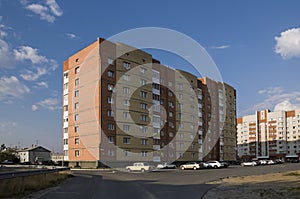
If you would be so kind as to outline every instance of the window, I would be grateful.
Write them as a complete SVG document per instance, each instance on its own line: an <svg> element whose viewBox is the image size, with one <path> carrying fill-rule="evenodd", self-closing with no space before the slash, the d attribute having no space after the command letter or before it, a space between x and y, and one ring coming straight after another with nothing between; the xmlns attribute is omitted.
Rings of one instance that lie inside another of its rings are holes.
<svg viewBox="0 0 300 199"><path fill-rule="evenodd" d="M63 142L64 140L64 145L68 145L68 139L64 139Z"/></svg>
<svg viewBox="0 0 300 199"><path fill-rule="evenodd" d="M108 73L108 77L114 77L114 71L109 70Z"/></svg>
<svg viewBox="0 0 300 199"><path fill-rule="evenodd" d="M75 90L74 95L75 97L79 97L79 90Z"/></svg>
<svg viewBox="0 0 300 199"><path fill-rule="evenodd" d="M123 76L123 80L127 81L131 80L130 79L129 75L125 74Z"/></svg>
<svg viewBox="0 0 300 199"><path fill-rule="evenodd" d="M68 133L68 128L65 128L63 129L64 133Z"/></svg>
<svg viewBox="0 0 300 199"><path fill-rule="evenodd" d="M141 121L147 121L147 115L141 115L140 118Z"/></svg>
<svg viewBox="0 0 300 199"><path fill-rule="evenodd" d="M108 84L108 91L113 91L114 87L114 85L110 84Z"/></svg>
<svg viewBox="0 0 300 199"><path fill-rule="evenodd" d="M140 83L142 86L147 84L147 80L143 79L142 80L141 78Z"/></svg>
<svg viewBox="0 0 300 199"><path fill-rule="evenodd" d="M108 116L112 117L114 115L112 110L108 110L107 112Z"/></svg>
<svg viewBox="0 0 300 199"><path fill-rule="evenodd" d="M146 110L147 108L147 104L145 103L141 103L140 106L140 108Z"/></svg>
<svg viewBox="0 0 300 199"><path fill-rule="evenodd" d="M66 73L64 73L64 78L68 78L68 72Z"/></svg>
<svg viewBox="0 0 300 199"><path fill-rule="evenodd" d="M141 66L140 71L143 75L144 74L146 73L147 69L142 67Z"/></svg>
<svg viewBox="0 0 300 199"><path fill-rule="evenodd" d="M130 116L129 112L123 112L123 117L124 119L128 119Z"/></svg>
<svg viewBox="0 0 300 199"><path fill-rule="evenodd" d="M147 133L147 127L143 126L140 126L141 132L143 133Z"/></svg>
<svg viewBox="0 0 300 199"><path fill-rule="evenodd" d="M79 131L79 126L75 126L74 129L75 133L78 133Z"/></svg>
<svg viewBox="0 0 300 199"><path fill-rule="evenodd" d="M67 90L68 88L68 83L65 83L64 86L64 90Z"/></svg>
<svg viewBox="0 0 300 199"><path fill-rule="evenodd" d="M64 150L64 156L68 156L68 150Z"/></svg>
<svg viewBox="0 0 300 199"><path fill-rule="evenodd" d="M147 157L148 155L147 151L142 151L141 154L142 157Z"/></svg>
<svg viewBox="0 0 300 199"><path fill-rule="evenodd" d="M112 136L108 136L108 143L114 143L114 137Z"/></svg>
<svg viewBox="0 0 300 199"><path fill-rule="evenodd" d="M63 110L66 111L68 111L68 105L64 105L66 106L63 106Z"/></svg>
<svg viewBox="0 0 300 199"><path fill-rule="evenodd" d="M110 157L115 156L115 151L111 149L108 149L108 156L112 156Z"/></svg>
<svg viewBox="0 0 300 199"><path fill-rule="evenodd" d="M113 62L114 60L110 58L108 58L108 63L109 65L113 64Z"/></svg>
<svg viewBox="0 0 300 199"><path fill-rule="evenodd" d="M148 140L146 139L141 139L141 145L147 145Z"/></svg>
<svg viewBox="0 0 300 199"><path fill-rule="evenodd" d="M182 83L178 83L177 86L178 90L182 91L183 89L183 84Z"/></svg>
<svg viewBox="0 0 300 199"><path fill-rule="evenodd" d="M79 78L75 79L75 86L78 85L79 85Z"/></svg>
<svg viewBox="0 0 300 199"><path fill-rule="evenodd" d="M123 131L128 132L130 129L130 125L124 124L123 127Z"/></svg>
<svg viewBox="0 0 300 199"><path fill-rule="evenodd" d="M130 157L130 152L125 150L124 151L124 156L128 157L129 155Z"/></svg>
<svg viewBox="0 0 300 199"><path fill-rule="evenodd" d="M75 144L78 145L79 143L79 138L75 138Z"/></svg>
<svg viewBox="0 0 300 199"><path fill-rule="evenodd" d="M74 105L74 107L75 109L79 109L79 102L76 102Z"/></svg>
<svg viewBox="0 0 300 199"><path fill-rule="evenodd" d="M130 69L130 63L126 62L123 62L123 66L126 70Z"/></svg>
<svg viewBox="0 0 300 199"><path fill-rule="evenodd" d="M123 102L123 103L125 106L129 106L130 105L130 101L127 99L126 98Z"/></svg>
<svg viewBox="0 0 300 199"><path fill-rule="evenodd" d="M79 114L75 114L74 119L76 121L80 120L79 119Z"/></svg>
<svg viewBox="0 0 300 199"><path fill-rule="evenodd" d="M169 107L174 108L173 102L169 102Z"/></svg>
<svg viewBox="0 0 300 199"><path fill-rule="evenodd" d="M115 127L113 123L108 123L108 130L114 130Z"/></svg>
<svg viewBox="0 0 300 199"><path fill-rule="evenodd" d="M182 99L183 98L183 94L179 94L178 97L180 99Z"/></svg>
<svg viewBox="0 0 300 199"><path fill-rule="evenodd" d="M143 91L140 91L140 97L145 98L147 98L147 92Z"/></svg>
<svg viewBox="0 0 300 199"><path fill-rule="evenodd" d="M79 150L75 150L75 157L79 157L80 155L80 154Z"/></svg>
<svg viewBox="0 0 300 199"><path fill-rule="evenodd" d="M171 91L169 91L168 94L171 98L173 96L173 92Z"/></svg>
<svg viewBox="0 0 300 199"><path fill-rule="evenodd" d="M171 117L173 117L173 112L171 110L169 113L170 118Z"/></svg>
<svg viewBox="0 0 300 199"><path fill-rule="evenodd" d="M114 102L112 97L108 97L108 102L109 104L113 104Z"/></svg>
<svg viewBox="0 0 300 199"><path fill-rule="evenodd" d="M124 137L123 140L123 144L130 144L130 138L126 137Z"/></svg>
<svg viewBox="0 0 300 199"><path fill-rule="evenodd" d="M130 93L130 88L126 87L123 87L123 93L128 94Z"/></svg>
<svg viewBox="0 0 300 199"><path fill-rule="evenodd" d="M79 66L75 68L75 74L79 73L80 71L80 67Z"/></svg>

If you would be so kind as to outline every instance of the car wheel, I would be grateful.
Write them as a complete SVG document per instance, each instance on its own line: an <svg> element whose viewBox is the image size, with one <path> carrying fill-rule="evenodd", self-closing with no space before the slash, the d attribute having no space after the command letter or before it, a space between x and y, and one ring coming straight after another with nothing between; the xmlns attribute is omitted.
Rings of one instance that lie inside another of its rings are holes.
<svg viewBox="0 0 300 199"><path fill-rule="evenodd" d="M141 169L141 172L144 173L145 171L145 169Z"/></svg>
<svg viewBox="0 0 300 199"><path fill-rule="evenodd" d="M214 168L217 169L218 168L215 164Z"/></svg>
<svg viewBox="0 0 300 199"><path fill-rule="evenodd" d="M179 167L182 169L180 170L184 170L185 169L184 166Z"/></svg>
<svg viewBox="0 0 300 199"><path fill-rule="evenodd" d="M195 166L192 168L195 170L198 168Z"/></svg>
<svg viewBox="0 0 300 199"><path fill-rule="evenodd" d="M131 172L131 169L127 169L128 172Z"/></svg>

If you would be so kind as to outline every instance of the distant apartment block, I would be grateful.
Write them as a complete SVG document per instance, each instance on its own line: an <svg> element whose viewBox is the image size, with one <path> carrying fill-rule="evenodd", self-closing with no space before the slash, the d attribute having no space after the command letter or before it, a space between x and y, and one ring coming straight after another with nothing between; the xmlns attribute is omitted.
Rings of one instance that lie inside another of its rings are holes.
<svg viewBox="0 0 300 199"><path fill-rule="evenodd" d="M192 74L163 65L146 52L120 43L113 43L100 39L71 56L64 62L63 77L63 113L62 136L63 140L64 162L68 162L71 167L96 167L102 164L122 166L134 161L141 161L154 163L179 161L231 160L236 160L236 92L234 88L224 83L217 82L208 78L199 78Z"/></svg>
<svg viewBox="0 0 300 199"><path fill-rule="evenodd" d="M258 111L253 115L248 115L237 119L237 136L238 152L238 156L243 159L262 158L273 158L271 159L279 158L284 159L287 157L297 156L300 157L300 110L270 112L269 110L261 110L263 111Z"/></svg>

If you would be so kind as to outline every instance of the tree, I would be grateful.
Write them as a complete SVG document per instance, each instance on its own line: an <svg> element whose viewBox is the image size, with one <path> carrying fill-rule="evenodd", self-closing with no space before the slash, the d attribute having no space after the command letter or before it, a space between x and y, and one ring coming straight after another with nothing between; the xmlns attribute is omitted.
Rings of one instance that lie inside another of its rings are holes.
<svg viewBox="0 0 300 199"><path fill-rule="evenodd" d="M6 148L5 144L2 144L0 147L1 152L2 151L6 149L7 147Z"/></svg>

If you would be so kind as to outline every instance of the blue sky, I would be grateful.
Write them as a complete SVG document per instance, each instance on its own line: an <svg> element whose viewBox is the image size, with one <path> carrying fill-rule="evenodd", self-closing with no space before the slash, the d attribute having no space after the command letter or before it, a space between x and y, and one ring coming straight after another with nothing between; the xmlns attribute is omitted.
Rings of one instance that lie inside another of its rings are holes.
<svg viewBox="0 0 300 199"><path fill-rule="evenodd" d="M16 146L20 143L21 147L29 146L37 142L52 150L61 151L61 78L63 61L69 56L100 37L106 38L128 29L144 27L158 27L169 28L184 33L198 42L205 48L217 65L222 75L223 80L237 89L237 101L238 115L252 114L256 109L287 110L300 107L300 92L299 83L300 61L300 1L295 0L285 1L213 1L190 1L180 2L155 0L151 1L88 1L88 5L81 1L43 0L38 1L24 0L18 1L0 0L0 143ZM154 57L175 68L188 69L184 62L170 54L152 50Z"/></svg>

